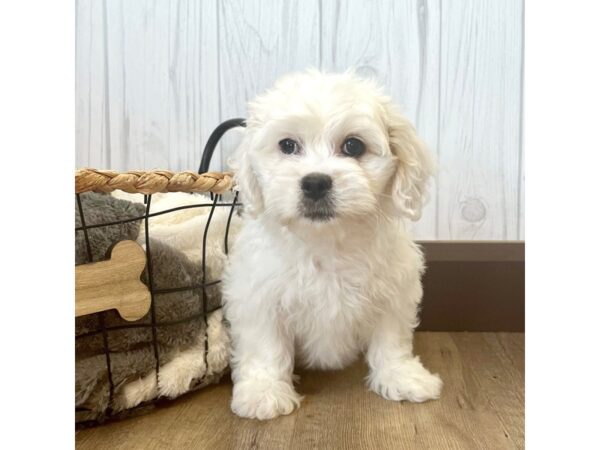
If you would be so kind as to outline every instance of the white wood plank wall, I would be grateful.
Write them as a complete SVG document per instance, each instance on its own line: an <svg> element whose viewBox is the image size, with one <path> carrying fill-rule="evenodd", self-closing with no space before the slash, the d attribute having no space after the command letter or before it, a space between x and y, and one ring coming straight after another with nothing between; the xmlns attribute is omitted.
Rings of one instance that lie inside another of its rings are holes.
<svg viewBox="0 0 600 450"><path fill-rule="evenodd" d="M439 160L439 173L422 220L412 227L419 239L523 239L523 179L521 135L523 0L463 0L452 2L429 0L77 0L76 19L76 165L119 170L162 168L197 171L203 146L213 128L225 119L245 116L245 102L271 85L282 74L312 66L335 71L355 67L359 73L378 78L412 121ZM239 136L228 135L210 167L220 171Z"/></svg>

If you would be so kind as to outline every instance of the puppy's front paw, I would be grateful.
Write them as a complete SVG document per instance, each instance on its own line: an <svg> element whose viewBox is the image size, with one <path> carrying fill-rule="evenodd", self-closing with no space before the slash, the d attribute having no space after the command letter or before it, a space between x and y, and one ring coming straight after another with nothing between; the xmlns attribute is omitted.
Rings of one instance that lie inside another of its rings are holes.
<svg viewBox="0 0 600 450"><path fill-rule="evenodd" d="M296 393L292 385L288 382L276 380L244 380L234 384L231 408L234 413L241 417L250 418L255 418L261 420L271 419L283 415L291 414L295 407L299 407L302 397Z"/></svg>
<svg viewBox="0 0 600 450"><path fill-rule="evenodd" d="M368 385L370 389L388 400L400 401L405 400L413 402L422 402L433 399L439 398L443 384L440 378L437 374L432 374L426 369L422 365L418 357L413 357L402 361L392 366L381 369L373 370L368 377Z"/></svg>

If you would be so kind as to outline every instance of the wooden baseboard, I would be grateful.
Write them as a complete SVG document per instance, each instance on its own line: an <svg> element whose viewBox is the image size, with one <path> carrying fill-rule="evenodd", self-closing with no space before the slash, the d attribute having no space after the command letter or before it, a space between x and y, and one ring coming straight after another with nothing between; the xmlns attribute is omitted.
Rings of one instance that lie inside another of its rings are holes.
<svg viewBox="0 0 600 450"><path fill-rule="evenodd" d="M419 330L436 331L505 331L524 332L525 291L525 244L521 241L420 241L427 263L427 269L423 279L424 293Z"/></svg>

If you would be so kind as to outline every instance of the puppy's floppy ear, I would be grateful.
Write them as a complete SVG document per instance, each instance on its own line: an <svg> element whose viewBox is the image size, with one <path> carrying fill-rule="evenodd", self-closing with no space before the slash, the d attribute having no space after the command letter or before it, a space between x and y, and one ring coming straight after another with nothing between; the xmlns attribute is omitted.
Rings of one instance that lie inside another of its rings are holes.
<svg viewBox="0 0 600 450"><path fill-rule="evenodd" d="M234 179L236 190L240 191L241 198L244 205L244 211L254 217L264 210L262 194L258 179L255 170L252 166L250 155L250 151L252 139L251 132L246 130L245 136L241 143L232 156L228 161L229 166L234 172Z"/></svg>
<svg viewBox="0 0 600 450"><path fill-rule="evenodd" d="M413 125L396 110L393 105L386 105L388 135L390 150L396 158L396 171L391 182L391 196L396 210L402 215L416 221L421 217L422 207L426 200L426 191L429 178L435 171L435 164L432 156L427 149L423 141L419 138Z"/></svg>

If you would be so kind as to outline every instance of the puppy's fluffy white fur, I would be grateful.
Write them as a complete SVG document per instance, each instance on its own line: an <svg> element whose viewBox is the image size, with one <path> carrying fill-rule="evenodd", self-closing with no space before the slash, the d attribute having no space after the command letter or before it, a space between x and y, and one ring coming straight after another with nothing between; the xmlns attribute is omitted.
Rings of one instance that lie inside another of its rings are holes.
<svg viewBox="0 0 600 450"><path fill-rule="evenodd" d="M424 268L422 253L404 229L402 218L418 220L433 162L415 130L374 83L356 78L352 73L330 74L311 71L284 77L271 89L250 104L246 134L231 162L244 203L244 223L231 254L224 278L225 316L230 321L233 346L232 358L233 396L231 409L241 417L267 419L292 412L302 399L293 386L295 359L314 368L336 369L345 367L364 351L370 370L367 381L369 388L387 399L420 402L439 397L442 385L440 378L427 371L412 351L413 331L418 321L418 309L422 294L420 278ZM300 180L310 173L326 174L332 178L327 220L309 219L303 206L306 202ZM342 155L343 142L352 136L365 144L366 152L358 158ZM299 144L295 154L284 154L278 142L291 138Z"/></svg>

